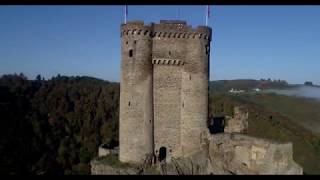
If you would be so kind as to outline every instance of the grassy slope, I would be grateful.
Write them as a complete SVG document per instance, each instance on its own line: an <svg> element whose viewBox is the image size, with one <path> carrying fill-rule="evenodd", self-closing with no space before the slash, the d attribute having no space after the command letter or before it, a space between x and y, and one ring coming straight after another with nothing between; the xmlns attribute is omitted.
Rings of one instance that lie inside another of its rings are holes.
<svg viewBox="0 0 320 180"><path fill-rule="evenodd" d="M215 104L211 106L217 106L211 110L219 113L221 108L221 104L223 104L224 110L227 114L231 111L231 104L235 105L239 104L247 106L249 110L249 129L248 134L257 137L267 138L283 142L293 142L294 160L301 165L307 174L319 174L320 170L319 161L320 163L320 140L319 136L314 135L310 130L306 129L299 124L295 123L298 121L303 121L304 118L303 113L308 113L308 111L304 112L304 107L300 106L312 106L306 102L299 104L300 99L296 99L289 97L285 97L274 95L265 94L263 95L243 95L239 96L221 95L215 95L211 103ZM290 117L286 115L290 113L290 108L300 112L300 115L295 117L293 113ZM291 116L295 118L295 120L291 120ZM320 112L314 112L318 114Z"/></svg>
<svg viewBox="0 0 320 180"><path fill-rule="evenodd" d="M268 110L273 111L277 111L291 120L296 123L318 135L320 134L320 101L318 100L303 98L294 97L277 95L273 94L260 94L262 95L247 96L247 100L255 104L262 106Z"/></svg>

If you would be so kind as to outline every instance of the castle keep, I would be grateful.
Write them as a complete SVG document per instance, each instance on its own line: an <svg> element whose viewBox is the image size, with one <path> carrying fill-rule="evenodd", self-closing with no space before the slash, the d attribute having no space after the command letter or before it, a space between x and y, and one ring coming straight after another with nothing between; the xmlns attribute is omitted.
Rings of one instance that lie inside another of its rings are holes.
<svg viewBox="0 0 320 180"><path fill-rule="evenodd" d="M201 135L207 133L208 129L206 124L208 117L208 92L209 70L209 60L211 35L212 29L206 26L200 26L193 28L182 21L167 21L163 20L158 24L145 25L142 21L133 21L121 25L121 53L122 57L121 66L120 105L120 150L119 157L121 162L140 162L144 158L146 154L154 153L161 158L178 157L182 157L187 156L199 150L201 142Z"/></svg>

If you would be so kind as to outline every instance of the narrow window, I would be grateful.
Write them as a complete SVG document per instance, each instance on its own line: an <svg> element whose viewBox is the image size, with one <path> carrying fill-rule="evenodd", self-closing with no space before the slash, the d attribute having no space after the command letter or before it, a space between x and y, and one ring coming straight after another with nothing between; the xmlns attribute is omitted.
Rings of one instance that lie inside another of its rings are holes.
<svg viewBox="0 0 320 180"><path fill-rule="evenodd" d="M136 44L136 41L134 41L134 44Z"/></svg>
<svg viewBox="0 0 320 180"><path fill-rule="evenodd" d="M189 79L191 80L191 75L189 75Z"/></svg>
<svg viewBox="0 0 320 180"><path fill-rule="evenodd" d="M206 44L205 49L206 47L206 54L208 54L210 49L208 44L207 46Z"/></svg>
<svg viewBox="0 0 320 180"><path fill-rule="evenodd" d="M184 101L182 104L182 107L184 107Z"/></svg>
<svg viewBox="0 0 320 180"><path fill-rule="evenodd" d="M132 57L133 55L133 50L131 48L129 51L129 57Z"/></svg>
<svg viewBox="0 0 320 180"><path fill-rule="evenodd" d="M128 103L128 106L130 106L130 100Z"/></svg>
<svg viewBox="0 0 320 180"><path fill-rule="evenodd" d="M171 51L169 51L169 55L171 55Z"/></svg>
<svg viewBox="0 0 320 180"><path fill-rule="evenodd" d="M128 41L126 41L126 44L128 44Z"/></svg>

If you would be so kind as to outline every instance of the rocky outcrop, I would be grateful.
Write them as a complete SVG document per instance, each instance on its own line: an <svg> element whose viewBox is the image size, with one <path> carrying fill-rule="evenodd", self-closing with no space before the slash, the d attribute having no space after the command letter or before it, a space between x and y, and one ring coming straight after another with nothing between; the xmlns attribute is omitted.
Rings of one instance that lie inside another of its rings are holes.
<svg viewBox="0 0 320 180"><path fill-rule="evenodd" d="M252 137L240 134L222 133L221 134L211 135L210 138L208 153L210 161L208 171L208 173L217 174L303 174L303 169L293 161L292 143L277 143L269 140Z"/></svg>

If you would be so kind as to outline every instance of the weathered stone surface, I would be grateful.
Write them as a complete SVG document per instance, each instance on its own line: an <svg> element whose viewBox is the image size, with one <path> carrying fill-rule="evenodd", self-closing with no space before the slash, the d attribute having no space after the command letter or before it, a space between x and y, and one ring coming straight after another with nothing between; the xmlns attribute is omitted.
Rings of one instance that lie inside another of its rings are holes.
<svg viewBox="0 0 320 180"><path fill-rule="evenodd" d="M227 122L225 127L224 132L231 133L235 132L238 133L246 133L248 129L248 119L249 115L247 110L243 107L238 106L234 108L234 116L232 117L226 116L226 122Z"/></svg>
<svg viewBox="0 0 320 180"><path fill-rule="evenodd" d="M154 174L173 175L218 174L240 174L302 174L303 170L299 165L294 162L292 154L292 143L279 143L265 139L251 137L246 135L235 133L220 133L222 134L210 135L203 138L208 140L202 140L202 149L201 149L187 157L180 157L176 158L172 157L170 161L164 165L164 166L158 163L156 167L147 165L150 163L133 166L121 167L113 167L107 164L94 160L91 162L92 174Z"/></svg>
<svg viewBox="0 0 320 180"><path fill-rule="evenodd" d="M160 174L159 170L155 167L144 167L140 166L134 167L114 167L111 165L100 163L97 161L91 161L91 174L94 175L156 175Z"/></svg>
<svg viewBox="0 0 320 180"><path fill-rule="evenodd" d="M165 175L206 175L208 171L207 169L208 161L208 155L204 150L200 151L200 150L196 153L195 153L188 157L183 157L175 158L173 157L166 167L166 171Z"/></svg>
<svg viewBox="0 0 320 180"><path fill-rule="evenodd" d="M120 151L119 156L120 161L134 164L145 163L145 156L156 155L162 164L160 168L163 174L302 174L302 168L295 163L292 158L292 143L281 144L262 139L255 138L239 134L229 134L233 132L244 133L248 130L248 112L237 106L233 118L227 118L226 127L220 132L228 132L210 136L207 129L208 111L208 100L209 62L211 34L211 28L202 26L194 28L181 21L162 21L158 24L145 25L141 20L121 25L121 70L119 128ZM143 165L139 168L110 166L96 161L92 161L92 174L132 174L154 173L156 172ZM99 149L99 155L106 156L112 152ZM158 163L154 158L148 159L154 162ZM162 155L165 160L161 160Z"/></svg>
<svg viewBox="0 0 320 180"><path fill-rule="evenodd" d="M294 162L292 154L292 143L277 143L269 140L251 137L241 134L223 133L221 134L212 135L209 144L209 157L212 169L211 168L211 173L216 174L303 174L303 169L299 165Z"/></svg>
<svg viewBox="0 0 320 180"><path fill-rule="evenodd" d="M106 156L112 154L117 154L119 153L119 149L118 147L112 148L107 148L103 146L105 145L101 145L100 147L99 145L98 152L98 157L101 157Z"/></svg>
<svg viewBox="0 0 320 180"><path fill-rule="evenodd" d="M138 174L138 170L134 168L130 167L125 168L123 167L113 167L110 165L101 163L98 161L94 160L90 162L91 168L91 174L94 175L134 175Z"/></svg>
<svg viewBox="0 0 320 180"><path fill-rule="evenodd" d="M176 157L187 156L199 150L201 133L207 130L206 123L208 116L208 94L210 42L211 40L211 27L201 26L193 28L183 21L162 21L159 23L147 25L140 21L134 21L121 25L121 72L120 95L120 110L119 115L120 133L119 137L120 143L120 161L139 163L143 158L145 154L154 152L158 155L160 148L165 148L167 158Z"/></svg>

